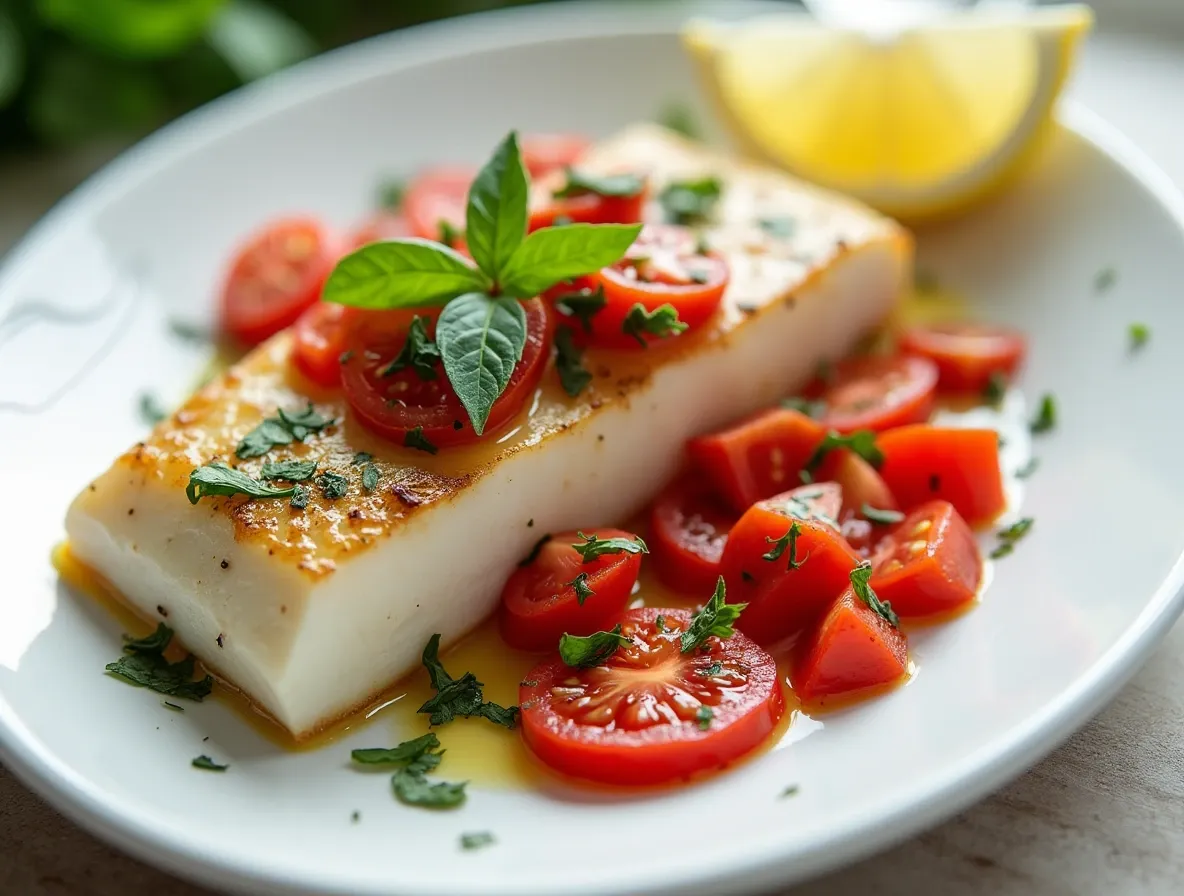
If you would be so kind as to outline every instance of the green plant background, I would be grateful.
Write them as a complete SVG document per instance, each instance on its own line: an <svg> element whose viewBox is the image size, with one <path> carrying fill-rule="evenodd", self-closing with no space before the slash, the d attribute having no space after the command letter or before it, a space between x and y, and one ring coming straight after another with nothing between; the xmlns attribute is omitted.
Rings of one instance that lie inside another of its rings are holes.
<svg viewBox="0 0 1184 896"><path fill-rule="evenodd" d="M240 85L316 53L373 34L426 21L488 9L549 0L0 0L0 150L72 145L95 138L132 139L178 115Z"/></svg>

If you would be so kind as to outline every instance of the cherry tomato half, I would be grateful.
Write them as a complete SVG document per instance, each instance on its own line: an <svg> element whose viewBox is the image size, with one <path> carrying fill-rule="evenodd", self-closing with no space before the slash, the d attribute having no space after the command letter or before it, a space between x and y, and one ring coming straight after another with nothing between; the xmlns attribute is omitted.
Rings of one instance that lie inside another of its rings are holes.
<svg viewBox="0 0 1184 896"><path fill-rule="evenodd" d="M411 430L422 427L422 436L438 447L469 443L478 439L467 414L444 374L442 365L437 361L435 378L424 380L411 366L384 377L383 371L400 352L407 341L407 318L392 326L389 318L366 318L354 328L346 361L342 366L342 384L347 398L360 423L379 435L401 445ZM550 334L546 308L539 299L523 302L527 323L527 337L522 358L515 367L506 388L493 405L485 426L485 435L496 432L516 415L537 387L550 353ZM430 320L430 329L434 332L434 320Z"/></svg>
<svg viewBox="0 0 1184 896"><path fill-rule="evenodd" d="M531 176L536 178L555 170L574 165L579 158L590 146L592 141L581 135L566 133L537 133L523 135L520 140L521 153L524 165Z"/></svg>
<svg viewBox="0 0 1184 896"><path fill-rule="evenodd" d="M799 473L825 435L825 431L812 419L797 411L786 409L774 409L760 413L725 430L691 439L687 444L688 453L693 463L715 486L718 492L738 512L745 512L754 502L797 486L801 481Z"/></svg>
<svg viewBox="0 0 1184 896"><path fill-rule="evenodd" d="M294 326L293 362L303 374L319 385L329 388L339 385L341 380L341 357L346 350L351 337L353 325L360 313L356 309L334 303L317 302L305 311Z"/></svg>
<svg viewBox="0 0 1184 896"><path fill-rule="evenodd" d="M928 358L937 366L940 388L947 391L982 393L995 376L1003 376L1007 381L1013 377L1021 363L1026 350L1026 340L1022 334L1009 328L965 323L946 323L908 329L900 338L900 351Z"/></svg>
<svg viewBox="0 0 1184 896"><path fill-rule="evenodd" d="M748 603L737 624L759 644L772 644L794 634L824 613L849 581L849 573L861 560L841 537L835 517L841 504L841 490L834 482L808 485L754 504L740 519L730 532L721 563L730 603Z"/></svg>
<svg viewBox="0 0 1184 896"><path fill-rule="evenodd" d="M320 223L312 219L300 218L274 222L251 236L239 251L232 263L221 293L221 322L223 330L235 341L248 346L254 345L294 323L308 307L318 300L324 282L338 257L337 242Z"/></svg>
<svg viewBox="0 0 1184 896"><path fill-rule="evenodd" d="M606 196L590 192L572 196L562 197L554 195L568 183L565 171L553 170L531 184L529 231L565 223L636 223L640 221L647 193L645 188L636 194L625 196Z"/></svg>
<svg viewBox="0 0 1184 896"><path fill-rule="evenodd" d="M978 545L969 527L952 505L944 501L934 501L922 505L907 516L879 545L873 561L874 574L870 584L881 599L890 602L894 611L901 616L925 616L953 610L975 599L982 575L982 561Z"/></svg>
<svg viewBox="0 0 1184 896"><path fill-rule="evenodd" d="M729 270L721 255L701 252L697 236L688 228L672 225L646 225L624 258L617 263L586 276L591 288L603 287L606 305L591 318L592 339L596 344L616 348L637 348L670 338L641 333L642 342L624 331L625 320L638 303L649 313L664 305L672 305L678 313L678 319L690 329L700 327L712 317L719 306L730 278Z"/></svg>
<svg viewBox="0 0 1184 896"><path fill-rule="evenodd" d="M456 233L462 234L466 227L466 209L469 189L477 173L476 169L470 166L453 166L428 169L412 180L404 194L402 209L412 234L422 238L437 241L442 240L442 223L452 228Z"/></svg>
<svg viewBox="0 0 1184 896"><path fill-rule="evenodd" d="M977 526L991 521L1005 509L1006 503L998 454L998 433L990 429L946 428L920 424L892 430L881 435L876 441L885 458L880 473L903 510L908 511L936 498L949 501L968 523Z"/></svg>
<svg viewBox="0 0 1184 896"><path fill-rule="evenodd" d="M679 637L691 622L690 612L649 608L628 611L622 619L622 634L633 640L597 667L570 669L557 657L546 660L528 673L519 693L523 736L529 748L546 764L566 774L605 783L636 786L660 784L720 768L757 748L773 731L785 708L775 660L739 631L725 641L711 636L701 648L684 655L680 650ZM665 617L661 631L654 622L658 615Z"/></svg>
<svg viewBox="0 0 1184 896"><path fill-rule="evenodd" d="M827 407L821 423L844 434L863 429L882 431L898 426L927 421L933 410L935 392L938 376L936 365L927 359L914 356L898 355L888 357L870 356L847 359L837 364L821 395Z"/></svg>
<svg viewBox="0 0 1184 896"><path fill-rule="evenodd" d="M554 649L563 634L588 635L597 631L611 629L628 604L641 567L641 553L604 554L586 563L573 546L584 542L576 532L565 532L552 537L539 548L537 556L512 574L503 589L499 628L506 643L518 649L539 651ZM596 529L585 532L603 539L616 538L636 539L631 533L615 529ZM573 584L579 575L585 575L580 593Z"/></svg>
<svg viewBox="0 0 1184 896"><path fill-rule="evenodd" d="M688 475L671 484L653 502L650 513L650 542L655 569L662 582L671 588L688 594L709 594L721 573L720 562L729 532L738 517L702 478Z"/></svg>

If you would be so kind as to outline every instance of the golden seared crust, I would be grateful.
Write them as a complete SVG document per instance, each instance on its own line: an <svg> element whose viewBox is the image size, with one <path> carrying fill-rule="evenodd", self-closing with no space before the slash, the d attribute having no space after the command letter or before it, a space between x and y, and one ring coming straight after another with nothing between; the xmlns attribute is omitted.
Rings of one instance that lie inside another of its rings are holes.
<svg viewBox="0 0 1184 896"><path fill-rule="evenodd" d="M718 223L704 232L711 247L726 257L733 276L723 307L710 325L642 352L589 351L584 362L594 376L591 387L576 400L563 393L551 369L529 407L505 428L479 445L443 450L435 456L385 442L352 422L341 393L312 385L289 365L291 339L285 332L259 347L218 380L204 387L146 439L124 455L91 489L126 488L131 510L138 486L171 489L182 502L190 471L218 459L257 477L264 460L317 459L319 472L334 471L346 476L350 485L344 498L329 500L314 486L306 510L292 509L287 500L205 499L191 509L197 526L202 515L229 517L239 543L254 543L315 579L331 573L343 559L387 537L417 515L458 497L496 463L517 452L534 450L578 424L593 425L597 413L626 402L647 384L654 368L722 348L741 327L760 326L761 313L776 302L795 302L797 291L831 267L843 254L888 241L901 253L909 252L908 238L895 224L853 203L804 186L780 174L730 161L655 127L639 126L592 150L586 166L592 170L641 169L649 174L655 196L669 180L712 174L724 182ZM244 435L278 408L301 410L309 401L336 424L260 458L238 462L233 451ZM358 451L370 453L380 475L378 488L369 493L362 490L361 467L351 464ZM660 208L653 206L653 220L660 220Z"/></svg>

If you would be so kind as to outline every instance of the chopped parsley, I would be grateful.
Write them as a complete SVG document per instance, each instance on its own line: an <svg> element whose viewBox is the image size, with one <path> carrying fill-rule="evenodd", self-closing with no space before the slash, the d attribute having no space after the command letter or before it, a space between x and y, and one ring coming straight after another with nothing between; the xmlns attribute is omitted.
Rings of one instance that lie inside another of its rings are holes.
<svg viewBox="0 0 1184 896"><path fill-rule="evenodd" d="M899 619L897 615L892 609L889 602L883 601L879 598L869 584L872 573L871 562L865 561L850 572L849 577L853 593L878 616L891 626L895 627L899 626Z"/></svg>
<svg viewBox="0 0 1184 896"><path fill-rule="evenodd" d="M605 197L630 197L638 195L644 189L644 180L635 173L622 173L610 175L597 175L584 172L568 167L566 171L566 183L552 194L557 198L566 198L593 194Z"/></svg>
<svg viewBox="0 0 1184 896"><path fill-rule="evenodd" d="M710 218L722 193L722 182L716 177L709 176L694 180L670 182L657 197L664 212L668 223L683 225L694 225L704 223Z"/></svg>
<svg viewBox="0 0 1184 896"><path fill-rule="evenodd" d="M1005 397L1008 384L1007 376L999 371L991 371L986 384L983 388L982 395L983 401L993 407L999 407Z"/></svg>
<svg viewBox="0 0 1184 896"><path fill-rule="evenodd" d="M1034 523L1033 518L1025 517L997 533L1000 543L992 551L989 556L993 559L999 559L1012 553L1016 543L1028 534Z"/></svg>
<svg viewBox="0 0 1184 896"><path fill-rule="evenodd" d="M1128 327L1128 333L1129 345L1131 352L1136 351L1141 348L1149 341L1150 335L1150 329L1146 324L1138 323L1131 323Z"/></svg>
<svg viewBox="0 0 1184 896"><path fill-rule="evenodd" d="M316 478L315 482L327 500L335 500L347 496L350 481L344 475L331 471L326 471Z"/></svg>
<svg viewBox="0 0 1184 896"><path fill-rule="evenodd" d="M798 396L783 398L780 403L782 408L796 411L816 420L821 418L825 415L827 408L826 402L819 400L815 401Z"/></svg>
<svg viewBox="0 0 1184 896"><path fill-rule="evenodd" d="M552 539L552 535L548 533L541 536L535 543L525 558L518 563L518 567L524 567L529 565L535 561L539 555L544 545Z"/></svg>
<svg viewBox="0 0 1184 896"><path fill-rule="evenodd" d="M696 718L699 730L705 731L710 728L714 713L711 707L706 705L700 705L696 714Z"/></svg>
<svg viewBox="0 0 1184 896"><path fill-rule="evenodd" d="M576 533L584 542L571 545L580 554L583 563L589 563L603 555L624 553L635 554L649 554L648 548L643 540L637 536L630 538L615 537L606 539L599 538L596 534L586 535L581 530Z"/></svg>
<svg viewBox="0 0 1184 896"><path fill-rule="evenodd" d="M295 494L295 487L275 487L257 480L220 462L215 462L192 471L186 489L186 494L191 504L197 504L201 498L206 497L243 495L254 498L279 498L290 497Z"/></svg>
<svg viewBox="0 0 1184 896"><path fill-rule="evenodd" d="M785 798L795 796L800 792L800 786L796 784L791 784L784 788L780 794L780 798Z"/></svg>
<svg viewBox="0 0 1184 896"><path fill-rule="evenodd" d="M555 309L565 316L573 317L579 320L585 332L592 332L591 320L607 303L604 291L603 285L598 285L595 291L584 289L565 293L556 298L554 302Z"/></svg>
<svg viewBox="0 0 1184 896"><path fill-rule="evenodd" d="M1057 418L1057 411L1055 399L1051 394L1046 393L1042 396L1036 417L1029 424L1030 431L1034 434L1040 434L1048 432L1056 426Z"/></svg>
<svg viewBox="0 0 1184 896"><path fill-rule="evenodd" d="M687 629L682 635L680 641L680 649L682 653L689 653L704 644L709 637L714 636L724 639L730 638L734 633L733 624L747 604L727 604L725 600L726 590L724 579L720 576L712 597L702 609L694 615Z"/></svg>
<svg viewBox="0 0 1184 896"><path fill-rule="evenodd" d="M583 351L575 345L571 327L561 326L556 329L554 340L556 349L556 370L561 384L567 394L572 397L578 397L593 379L592 373L583 366L582 361Z"/></svg>
<svg viewBox="0 0 1184 896"><path fill-rule="evenodd" d="M567 584L573 588L577 601L578 605L582 606L587 599L595 594L594 590L588 585L588 573L579 573L572 581Z"/></svg>
<svg viewBox="0 0 1184 896"><path fill-rule="evenodd" d="M230 767L226 764L219 764L206 755L200 755L192 760L191 764L193 768L216 772L223 772Z"/></svg>
<svg viewBox="0 0 1184 896"><path fill-rule="evenodd" d="M365 492L373 492L379 484L380 476L378 469L373 463L367 463L362 470L362 486Z"/></svg>
<svg viewBox="0 0 1184 896"><path fill-rule="evenodd" d="M666 625L666 620L664 615L660 614L655 617L654 622L655 629L662 634L667 630Z"/></svg>
<svg viewBox="0 0 1184 896"><path fill-rule="evenodd" d="M359 765L393 765L398 767L392 777L392 789L396 797L405 804L435 808L451 808L461 805L465 800L465 782L455 783L428 780L425 774L439 765L443 755L438 738L434 733L429 733L391 748L376 748L353 750L350 758Z"/></svg>
<svg viewBox="0 0 1184 896"><path fill-rule="evenodd" d="M442 358L436 343L427 336L424 319L417 314L412 319L408 329L406 340L400 352L386 365L377 372L380 377L388 377L409 367L414 371L421 380L428 381L437 379L437 365Z"/></svg>
<svg viewBox="0 0 1184 896"><path fill-rule="evenodd" d="M294 441L304 441L309 434L317 432L334 423L333 419L324 417L316 412L310 401L304 410L290 413L278 408L276 417L265 418L243 438L236 448L236 456L244 459L262 456L275 447L289 444Z"/></svg>
<svg viewBox="0 0 1184 896"><path fill-rule="evenodd" d="M892 525L900 522L905 518L905 514L895 510L883 509L873 507L865 502L862 506L861 511L864 518L873 523L879 525Z"/></svg>
<svg viewBox="0 0 1184 896"><path fill-rule="evenodd" d="M800 474L802 481L808 483L813 481L813 475L826 457L831 451L842 448L849 449L874 467L879 468L885 459L883 453L875 443L876 433L870 430L858 430L848 435L843 435L834 430L829 430L807 461Z"/></svg>
<svg viewBox="0 0 1184 896"><path fill-rule="evenodd" d="M787 548L789 552L787 569L794 570L799 569L808 558L808 555L797 561L797 540L801 533L801 529L797 521L794 521L785 535L776 540L766 535L766 542L772 545L771 549L762 555L763 560L774 562L780 560Z"/></svg>
<svg viewBox="0 0 1184 896"><path fill-rule="evenodd" d="M761 229L773 237L779 239L790 239L797 230L797 221L791 217L775 217L773 218L761 218L757 222Z"/></svg>
<svg viewBox="0 0 1184 896"><path fill-rule="evenodd" d="M660 339L679 334L687 330L689 325L679 319L677 309L671 304L662 305L649 312L642 303L638 302L631 307L621 325L621 330L624 334L632 337L645 349L649 344L645 336L649 335Z"/></svg>
<svg viewBox="0 0 1184 896"><path fill-rule="evenodd" d="M695 670L698 675L705 677L713 677L722 673L723 669L722 662L716 661L707 666Z"/></svg>
<svg viewBox="0 0 1184 896"><path fill-rule="evenodd" d="M174 632L162 622L152 634L142 638L136 639L125 636L123 648L125 655L104 667L107 671L136 686L145 687L162 694L200 702L211 693L214 680L208 675L194 681L195 659L190 655L175 663L170 663L163 654L171 642Z"/></svg>
<svg viewBox="0 0 1184 896"><path fill-rule="evenodd" d="M476 832L462 833L459 840L462 849L468 851L480 849L492 845L496 842L493 833L486 831Z"/></svg>
<svg viewBox="0 0 1184 896"><path fill-rule="evenodd" d="M611 632L600 631L587 636L575 636L565 633L561 636L559 644L559 654L562 661L571 668L587 668L599 666L609 659L619 647L631 644L631 639L622 634L622 626L618 623Z"/></svg>
<svg viewBox="0 0 1184 896"><path fill-rule="evenodd" d="M315 473L317 465L317 460L287 460L275 462L264 462L259 478L266 480L285 480L295 482L302 482L311 478Z"/></svg>
<svg viewBox="0 0 1184 896"><path fill-rule="evenodd" d="M422 714L429 714L429 723L434 726L446 724L455 718L476 716L488 719L492 723L513 729L519 710L515 705L507 708L484 700L483 685L471 672L467 672L458 679L453 679L445 669L438 657L440 635L435 633L425 646L422 657L422 661L428 672L431 684L436 693L416 711Z"/></svg>
<svg viewBox="0 0 1184 896"><path fill-rule="evenodd" d="M404 447L415 449L434 455L438 453L438 447L433 443L424 435L422 426L418 426L406 432L403 442Z"/></svg>
<svg viewBox="0 0 1184 896"><path fill-rule="evenodd" d="M138 408L141 419L151 427L169 417L169 413L163 406L158 397L151 393L145 392L139 396Z"/></svg>
<svg viewBox="0 0 1184 896"><path fill-rule="evenodd" d="M294 509L302 510L307 507L310 497L310 493L308 489L301 485L295 486L291 499L290 506Z"/></svg>

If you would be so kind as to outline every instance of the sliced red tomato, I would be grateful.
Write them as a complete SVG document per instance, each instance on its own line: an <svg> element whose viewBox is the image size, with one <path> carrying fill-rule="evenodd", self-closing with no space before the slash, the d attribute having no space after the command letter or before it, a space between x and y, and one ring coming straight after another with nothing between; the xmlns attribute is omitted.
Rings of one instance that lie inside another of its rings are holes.
<svg viewBox="0 0 1184 896"><path fill-rule="evenodd" d="M862 556L867 556L886 530L881 525L869 520L865 510L897 511L897 503L889 488L874 467L857 454L845 449L829 452L815 475L816 482L834 481L842 488L842 506L838 516L841 532L851 546Z"/></svg>
<svg viewBox="0 0 1184 896"><path fill-rule="evenodd" d="M758 643L771 644L792 635L819 617L829 607L848 582L850 572L861 560L841 536L835 517L841 505L841 489L834 483L821 483L804 486L754 504L731 529L721 562L729 603L748 603L737 624Z"/></svg>
<svg viewBox="0 0 1184 896"><path fill-rule="evenodd" d="M691 460L738 513L745 511L755 502L797 486L801 481L800 472L826 434L823 428L805 414L787 409L772 409L758 414L723 431L691 439L686 446Z"/></svg>
<svg viewBox="0 0 1184 896"><path fill-rule="evenodd" d="M550 537L538 550L537 556L514 572L503 588L499 627L504 641L517 649L542 651L555 649L562 634L585 635L612 628L629 602L641 568L641 553L604 554L586 563L573 545L585 541L575 532L566 532ZM593 529L584 533L601 539L620 538L636 540L636 536L619 529ZM576 579L584 575L577 591Z"/></svg>
<svg viewBox="0 0 1184 896"><path fill-rule="evenodd" d="M974 600L981 582L982 562L978 544L971 530L952 505L945 501L932 501L918 507L883 540L874 557L871 586L882 600L888 601L897 615L913 617L931 615L951 611Z"/></svg>
<svg viewBox="0 0 1184 896"><path fill-rule="evenodd" d="M476 169L470 166L453 166L435 168L424 171L410 182L404 195L402 209L413 236L438 241L442 240L444 225L462 236L466 226L466 209L469 189L477 173ZM452 248L461 248L460 243Z"/></svg>
<svg viewBox="0 0 1184 896"><path fill-rule="evenodd" d="M836 365L828 382L811 390L816 395L820 393L826 407L822 421L825 426L846 434L862 429L881 431L907 424L927 421L932 413L938 376L936 365L928 359L906 355L891 356L870 356L847 359Z"/></svg>
<svg viewBox="0 0 1184 896"><path fill-rule="evenodd" d="M479 440L468 416L444 374L442 365L437 361L434 378L424 380L411 366L385 376L385 370L407 342L408 322L404 311L397 318L367 316L354 330L342 369L342 384L351 407L359 421L374 433L402 445L410 431L422 427L422 436L438 448ZM523 302L527 323L527 337L522 358L515 367L505 390L493 405L485 427L485 435L495 433L517 414L537 388L550 353L550 332L546 307L539 299ZM434 318L430 318L429 331L434 334Z"/></svg>
<svg viewBox="0 0 1184 896"><path fill-rule="evenodd" d="M908 672L907 640L903 634L865 603L848 586L820 620L809 630L806 640L799 647L791 678L795 692L804 702L817 704L827 698L886 686L902 680Z"/></svg>
<svg viewBox="0 0 1184 896"><path fill-rule="evenodd" d="M334 303L318 302L304 312L294 327L293 362L302 373L319 385L330 388L340 385L341 375L341 357L348 347L353 325L359 314L356 309Z"/></svg>
<svg viewBox="0 0 1184 896"><path fill-rule="evenodd" d="M415 235L412 230L405 216L400 213L385 210L377 213L367 220L349 236L349 244L351 249L355 249L373 242L391 240ZM431 238L438 238L438 235Z"/></svg>
<svg viewBox="0 0 1184 896"><path fill-rule="evenodd" d="M221 322L223 330L235 341L248 346L256 344L294 323L307 308L319 299L322 287L339 254L338 242L321 223L309 217L274 222L251 236L240 249L232 263L221 293Z"/></svg>
<svg viewBox="0 0 1184 896"><path fill-rule="evenodd" d="M1006 505L998 454L998 433L988 429L943 428L926 425L913 425L885 432L876 441L885 458L880 473L903 509L907 512L933 499L948 500L969 524L979 525L989 522L1002 512Z"/></svg>
<svg viewBox="0 0 1184 896"><path fill-rule="evenodd" d="M1002 376L1007 382L1011 380L1022 362L1026 349L1026 341L1023 334L1009 328L971 323L948 323L911 328L900 336L900 351L928 358L937 366L940 389L955 392L984 392L994 376Z"/></svg>
<svg viewBox="0 0 1184 896"><path fill-rule="evenodd" d="M732 525L736 522L737 516L702 478L688 475L676 481L659 495L652 504L650 514L650 543L655 570L664 585L684 593L695 594L710 593L721 573L720 560Z"/></svg>
<svg viewBox="0 0 1184 896"><path fill-rule="evenodd" d="M712 318L719 306L730 278L730 272L722 256L711 252L701 252L698 238L692 229L673 225L646 225L625 257L617 263L587 276L587 284L591 289L603 288L606 304L591 319L592 341L601 346L623 349L638 348L671 338L644 333L635 336L625 331L625 321L638 304L648 313L668 304L678 312L678 319L690 329L698 328Z"/></svg>
<svg viewBox="0 0 1184 896"><path fill-rule="evenodd" d="M591 145L591 141L585 136L567 133L537 133L523 135L520 140L520 146L523 162L530 175L537 178L552 171L574 165L580 157Z"/></svg>
<svg viewBox="0 0 1184 896"><path fill-rule="evenodd" d="M628 611L622 619L622 634L631 639L601 665L582 669L568 668L557 656L542 662L527 675L519 693L523 736L529 748L546 764L566 774L605 783L638 786L659 784L722 768L758 747L774 730L785 706L775 660L739 631L726 641L712 636L698 649L683 655L678 641L692 619L687 611L649 608ZM659 629L654 620L661 615L665 624Z"/></svg>
<svg viewBox="0 0 1184 896"><path fill-rule="evenodd" d="M647 193L645 188L633 195L623 196L605 196L591 192L573 196L561 197L554 195L563 189L567 182L566 172L559 170L552 170L531 184L529 231L562 224L579 223L635 223L640 222Z"/></svg>

